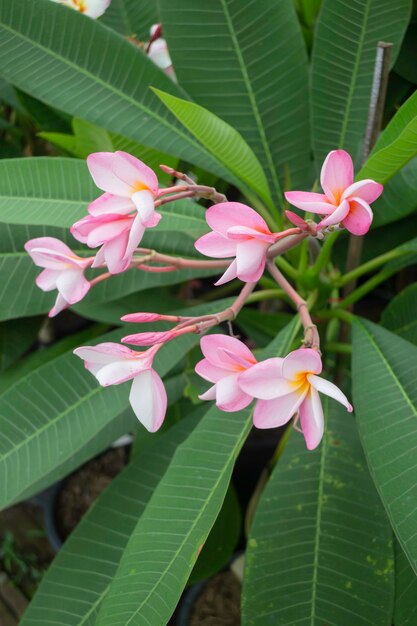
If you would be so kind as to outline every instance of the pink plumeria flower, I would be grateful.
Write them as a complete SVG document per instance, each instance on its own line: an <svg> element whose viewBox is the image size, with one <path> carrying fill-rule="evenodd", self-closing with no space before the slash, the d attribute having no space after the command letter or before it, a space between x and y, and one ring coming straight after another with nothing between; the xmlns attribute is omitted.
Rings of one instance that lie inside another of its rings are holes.
<svg viewBox="0 0 417 626"><path fill-rule="evenodd" d="M103 15L109 6L112 0L53 0L53 1L64 5L79 11L85 15L95 19Z"/></svg>
<svg viewBox="0 0 417 626"><path fill-rule="evenodd" d="M166 73L171 78L176 82L176 77L166 40L161 36L162 32L161 24L154 24L150 30L151 37L147 52L148 56L153 62L156 65Z"/></svg>
<svg viewBox="0 0 417 626"><path fill-rule="evenodd" d="M130 404L138 419L149 432L156 432L161 426L165 416L167 404L167 397L164 385L160 377L152 367L154 357L160 346L156 346L144 352L137 352L119 344L110 342L106 342L93 347L78 347L73 353L85 361L85 366L96 378L102 387L120 384L133 379L129 398Z"/></svg>
<svg viewBox="0 0 417 626"><path fill-rule="evenodd" d="M238 411L248 406L254 397L244 392L239 384L240 378L243 372L255 365L257 361L247 346L237 339L232 337L220 334L214 334L203 337L200 344L205 358L197 364L195 370L202 378L214 384L209 390L198 397L203 400L215 400L217 405L221 410L229 412Z"/></svg>
<svg viewBox="0 0 417 626"><path fill-rule="evenodd" d="M262 275L265 267L267 250L277 239L277 235L270 232L266 223L258 213L246 205L235 202L225 202L210 207L206 212L206 218L208 225L212 228L212 232L205 234L195 242L196 249L204 255L216 258L222 258L235 257L223 275L215 284L220 285L236 278L246 282L257 282Z"/></svg>
<svg viewBox="0 0 417 626"><path fill-rule="evenodd" d="M367 233L372 223L373 214L369 205L379 197L384 189L382 185L368 178L354 183L354 171L352 159L345 150L336 150L330 152L326 158L322 167L320 180L324 194L299 191L286 192L285 196L288 202L301 210L326 216L318 225L318 229L333 225L341 224L354 235L363 235Z"/></svg>
<svg viewBox="0 0 417 626"><path fill-rule="evenodd" d="M37 277L36 283L39 288L46 292L58 289L58 295L54 306L49 313L49 317L53 317L69 306L82 300L90 288L90 282L84 277L84 272L92 264L92 259L80 258L65 244L56 238L48 237L42 237L30 240L24 245L25 249L38 267L45 268Z"/></svg>
<svg viewBox="0 0 417 626"><path fill-rule="evenodd" d="M126 270L132 261L132 257L142 238L146 228L156 227L162 216L155 211L155 199L158 193L158 181L154 172L139 160L125 152L118 151L114 153L103 152L91 154L87 159L87 164L96 185L106 192L89 205L89 215L74 224L71 231L75 238L93 248L102 246L94 262L93 267L99 267L106 263L111 273L118 273Z"/></svg>
<svg viewBox="0 0 417 626"><path fill-rule="evenodd" d="M239 384L243 391L258 399L254 413L254 425L261 429L278 427L284 425L299 411L302 431L306 441L307 448L311 450L318 446L322 438L324 429L324 418L319 393L323 393L344 405L348 411L352 412L352 407L343 393L332 383L318 376L322 370L321 357L317 351L307 348L302 348L291 352L286 358L271 358L255 365L239 377Z"/></svg>

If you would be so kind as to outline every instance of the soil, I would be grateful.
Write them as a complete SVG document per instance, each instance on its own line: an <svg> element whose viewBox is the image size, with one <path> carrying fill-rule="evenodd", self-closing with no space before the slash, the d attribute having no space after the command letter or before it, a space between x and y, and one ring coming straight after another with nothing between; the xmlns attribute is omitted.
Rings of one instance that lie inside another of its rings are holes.
<svg viewBox="0 0 417 626"><path fill-rule="evenodd" d="M202 592L196 601L191 615L190 626L240 626L240 607L241 585L235 575L230 571L226 571L218 574L211 579L204 587Z"/></svg>
<svg viewBox="0 0 417 626"><path fill-rule="evenodd" d="M74 529L83 516L92 504L112 480L126 465L128 458L128 448L122 447L109 450L86 464L66 480L59 494L56 509L56 519L59 535L64 540Z"/></svg>

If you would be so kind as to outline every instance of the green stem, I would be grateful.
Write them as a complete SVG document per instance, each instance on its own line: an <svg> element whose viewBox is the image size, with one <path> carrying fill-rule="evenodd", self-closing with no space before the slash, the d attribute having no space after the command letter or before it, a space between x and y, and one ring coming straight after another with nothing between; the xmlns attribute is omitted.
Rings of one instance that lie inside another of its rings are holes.
<svg viewBox="0 0 417 626"><path fill-rule="evenodd" d="M299 275L298 271L287 261L281 256L279 256L274 259L277 266L286 274L290 277L296 281Z"/></svg>
<svg viewBox="0 0 417 626"><path fill-rule="evenodd" d="M381 283L391 277L395 272L395 270L382 270L351 293L343 300L339 304L340 309L346 309L359 300Z"/></svg>
<svg viewBox="0 0 417 626"><path fill-rule="evenodd" d="M308 262L308 244L307 240L305 240L301 243L300 248L300 252L298 268L298 274L301 275L304 273L307 268Z"/></svg>
<svg viewBox="0 0 417 626"><path fill-rule="evenodd" d="M246 301L248 304L250 303L262 301L266 300L279 298L282 299L285 295L284 290L274 289L269 289L267 290L261 290L251 294Z"/></svg>
<svg viewBox="0 0 417 626"><path fill-rule="evenodd" d="M337 282L337 286L343 286L355 280L365 274L374 270L388 262L400 257L406 254L409 254L409 251L399 251L391 250L359 266L350 272L341 277Z"/></svg>
<svg viewBox="0 0 417 626"><path fill-rule="evenodd" d="M351 354L352 352L352 348L351 344L344 343L338 342L330 342L326 344L325 349L328 352L335 352L345 354Z"/></svg>
<svg viewBox="0 0 417 626"><path fill-rule="evenodd" d="M322 246L319 254L313 267L314 274L319 275L329 262L333 246L339 236L340 231L335 231L337 232L330 233L326 238Z"/></svg>
<svg viewBox="0 0 417 626"><path fill-rule="evenodd" d="M354 322L355 316L351 313L337 308L329 310L321 310L316 313L317 318L321 318L323 320L339 319L344 321L350 324Z"/></svg>

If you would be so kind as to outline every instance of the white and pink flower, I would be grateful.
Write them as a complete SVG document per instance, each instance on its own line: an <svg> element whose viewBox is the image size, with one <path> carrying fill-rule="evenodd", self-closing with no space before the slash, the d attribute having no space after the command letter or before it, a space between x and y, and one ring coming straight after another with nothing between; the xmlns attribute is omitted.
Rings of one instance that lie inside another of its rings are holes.
<svg viewBox="0 0 417 626"><path fill-rule="evenodd" d="M93 347L80 347L74 350L74 354L84 360L86 369L92 373L103 387L120 384L133 379L129 398L130 404L138 419L149 432L156 432L161 426L165 417L167 405L167 396L162 380L152 366L155 355L160 346L156 346L144 352L137 352L119 344L110 342L106 342Z"/></svg>
<svg viewBox="0 0 417 626"><path fill-rule="evenodd" d="M50 237L42 237L29 240L25 245L25 249L38 267L45 268L37 277L36 283L39 288L46 292L58 289L58 295L54 306L49 313L49 317L53 317L69 306L82 300L90 288L90 282L84 277L84 272L92 264L92 259L80 258L68 246L58 239Z"/></svg>
<svg viewBox="0 0 417 626"><path fill-rule="evenodd" d="M296 191L285 192L285 197L290 204L304 211L325 216L318 225L319 229L333 225L340 224L354 235L363 235L367 233L372 223L373 215L370 205L380 196L384 186L370 179L354 182L354 169L352 160L349 154L343 150L330 151L325 160L321 170L321 184L324 194L310 192Z"/></svg>
<svg viewBox="0 0 417 626"><path fill-rule="evenodd" d="M149 58L173 80L176 82L176 77L166 40L162 36L162 29L161 24L154 24L150 30L150 36L151 36L147 51Z"/></svg>
<svg viewBox="0 0 417 626"><path fill-rule="evenodd" d="M206 211L206 220L212 231L199 238L195 243L196 249L204 255L215 258L224 258L235 257L223 275L215 284L220 285L236 278L246 282L255 282L259 280L265 268L267 251L271 244L275 243L279 235L271 232L262 217L255 211L246 205L236 202L227 202L214 205Z"/></svg>
<svg viewBox="0 0 417 626"><path fill-rule="evenodd" d="M239 386L247 395L258 399L254 412L254 425L258 428L264 429L285 425L294 415L299 414L302 432L305 438L308 449L313 449L318 446L322 438L324 429L324 418L319 393L323 393L343 404L350 413L353 409L346 397L337 386L319 376L322 370L321 357L317 351L307 348L302 348L291 352L286 358L271 358L257 364L241 374L239 378Z"/></svg>
<svg viewBox="0 0 417 626"><path fill-rule="evenodd" d="M59 3L76 10L86 15L87 16L95 19L103 15L109 6L112 0L53 0L54 2Z"/></svg>
<svg viewBox="0 0 417 626"><path fill-rule="evenodd" d="M107 264L110 272L116 274L124 271L129 267L133 255L141 240L146 229L156 226L161 218L160 214L155 211L155 199L158 194L158 181L154 172L138 159L124 152L118 151L114 153L103 152L91 154L87 159L87 164L96 186L106 192L89 205L89 215L75 223L71 228L71 232L75 238L93 248L102 246L93 264L94 268Z"/></svg>
<svg viewBox="0 0 417 626"><path fill-rule="evenodd" d="M242 373L258 363L249 348L238 339L223 334L214 334L203 337L200 345L205 358L197 364L195 370L203 379L215 384L199 398L203 400L215 400L217 405L221 410L229 412L238 411L248 406L253 398L242 389L239 383Z"/></svg>

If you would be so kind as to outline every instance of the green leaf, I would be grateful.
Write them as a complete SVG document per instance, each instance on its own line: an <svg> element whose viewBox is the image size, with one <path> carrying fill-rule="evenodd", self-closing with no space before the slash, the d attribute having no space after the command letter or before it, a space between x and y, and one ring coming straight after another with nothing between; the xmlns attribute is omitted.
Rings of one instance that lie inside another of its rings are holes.
<svg viewBox="0 0 417 626"><path fill-rule="evenodd" d="M138 40L147 41L149 38L149 33L151 26L159 21L159 19L156 0L112 0L110 5L100 20L101 22L126 36L135 36Z"/></svg>
<svg viewBox="0 0 417 626"><path fill-rule="evenodd" d="M371 178L381 183L385 183L390 179L417 154L417 91L406 101L393 118L385 129L367 161L360 171L357 178L359 179Z"/></svg>
<svg viewBox="0 0 417 626"><path fill-rule="evenodd" d="M288 313L269 313L256 309L248 308L244 308L239 314L235 322L240 329L255 342L258 347L263 347L270 342L273 337L289 323L293 316Z"/></svg>
<svg viewBox="0 0 417 626"><path fill-rule="evenodd" d="M137 422L132 410L126 411L128 404L129 385L121 385L103 389L85 369L83 363L70 352L47 363L24 378L0 396L0 472L5 481L0 497L0 508L4 508L30 490L46 476L55 481L79 464L81 459L74 457L83 448L83 461L95 454L112 440L108 441L109 431L114 438L126 432ZM165 345L162 356L156 355L155 368L163 376L179 362L198 339L193 336ZM118 341L125 333L125 329L119 329L94 341ZM116 424L108 431L112 421ZM121 413L125 417L119 420Z"/></svg>
<svg viewBox="0 0 417 626"><path fill-rule="evenodd" d="M36 318L25 320L24 324L20 321L13 320L0 323L0 371L7 369L24 354L35 342L42 322L42 318L34 317Z"/></svg>
<svg viewBox="0 0 417 626"><path fill-rule="evenodd" d="M381 321L384 327L416 345L417 345L417 319L416 315L417 307L417 282L407 287L392 300L390 302L382 315Z"/></svg>
<svg viewBox="0 0 417 626"><path fill-rule="evenodd" d="M362 146L366 128L377 47L379 40L394 43L392 59L392 65L398 53L403 36L409 20L411 7L410 0L399 0L394 3L390 0L358 0L353 3L342 0L323 0L322 6L317 24L312 61L312 116L313 146L316 160L319 168L329 151L342 147L350 153L355 162L360 161L362 157Z"/></svg>
<svg viewBox="0 0 417 626"><path fill-rule="evenodd" d="M212 0L208 3L204 0L176 0L175 4L168 0L159 0L164 32L179 82L196 103L204 106L238 131L256 154L264 169L275 200L282 202L281 184L287 175L295 187L310 184L310 146L308 100L308 60L302 35L292 0L266 0L246 3L243 11L241 4L232 0ZM253 44L262 41L262 46Z"/></svg>
<svg viewBox="0 0 417 626"><path fill-rule="evenodd" d="M206 414L185 442L179 446L172 461L132 534L109 592L101 606L95 626L117 626L145 624L155 626L166 624L176 605L191 572L201 546L205 542L222 505L228 486L235 459L250 429L251 420L247 410L239 413L224 413L213 407ZM297 326L293 321L277 338L274 344L274 350L285 353L294 336Z"/></svg>
<svg viewBox="0 0 417 626"><path fill-rule="evenodd" d="M371 206L374 214L373 228L401 219L414 212L417 207L417 157L414 157L411 161L402 168L384 187L384 192L376 202Z"/></svg>
<svg viewBox="0 0 417 626"><path fill-rule="evenodd" d="M321 447L314 451L307 451L302 435L293 432L261 497L250 534L247 551L243 593L243 626L274 624L299 624L303 626L321 626L325 624L337 626L388 626L390 622L394 589L392 537L389 525L369 475L361 448L354 420L342 407L326 400L324 406L327 423Z"/></svg>
<svg viewBox="0 0 417 626"><path fill-rule="evenodd" d="M179 444L186 439L195 427L198 420L191 417L184 420L155 441L154 445L135 456L131 462L112 482L82 519L54 560L21 622L21 626L34 626L44 621L61 626L92 626L100 604L108 590L130 536L160 480L165 472Z"/></svg>
<svg viewBox="0 0 417 626"><path fill-rule="evenodd" d="M230 483L229 488L227 492L221 509L218 516L198 557L187 584L192 584L208 578L226 566L233 554L240 537L242 521L242 516L237 495L232 483Z"/></svg>
<svg viewBox="0 0 417 626"><path fill-rule="evenodd" d="M412 566L417 572L417 536L415 532L417 521L417 510L415 504L417 496L417 484L415 480L415 452L417 445L417 390L415 365L417 357L417 347L384 329L366 320L357 320L353 326L353 399L363 446L371 473L398 539Z"/></svg>
<svg viewBox="0 0 417 626"><path fill-rule="evenodd" d="M181 158L227 178L227 170L180 126L149 89L151 85L184 97L185 93L177 86L137 47L95 20L89 19L76 11L69 11L56 3L45 0L33 0L28 4L27 0L0 0L0 67L5 78L26 92L49 105L131 139Z"/></svg>
<svg viewBox="0 0 417 626"><path fill-rule="evenodd" d="M196 104L176 97L157 89L152 89L166 106L209 152L215 155L218 159L231 173L236 180L236 184L241 187L240 181L243 182L243 190L251 189L269 204L271 203L268 185L264 172L255 154L237 131L221 119L206 109Z"/></svg>
<svg viewBox="0 0 417 626"><path fill-rule="evenodd" d="M394 544L395 550L395 595L394 622L395 626L414 626L417 622L417 606L416 602L417 590L417 577L410 565L408 560L398 542L396 540Z"/></svg>

